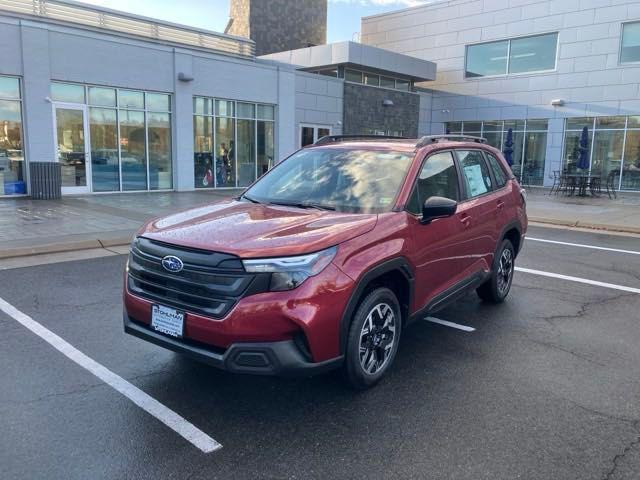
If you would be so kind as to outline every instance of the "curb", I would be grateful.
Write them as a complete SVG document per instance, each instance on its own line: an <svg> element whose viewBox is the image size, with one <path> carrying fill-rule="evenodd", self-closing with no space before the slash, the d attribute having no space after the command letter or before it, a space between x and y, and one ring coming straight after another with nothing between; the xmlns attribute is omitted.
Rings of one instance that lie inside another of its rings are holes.
<svg viewBox="0 0 640 480"><path fill-rule="evenodd" d="M640 228L636 227L631 227L619 225L600 224L596 224L578 221L572 221L542 217L531 216L527 217L530 223L546 224L569 227L595 230L636 234L640 234Z"/></svg>
<svg viewBox="0 0 640 480"><path fill-rule="evenodd" d="M40 245L26 247L4 248L0 251L0 259L5 259L36 255L68 252L93 249L105 248L129 245L131 242L131 236L124 237L101 239L92 239L53 243L49 243Z"/></svg>

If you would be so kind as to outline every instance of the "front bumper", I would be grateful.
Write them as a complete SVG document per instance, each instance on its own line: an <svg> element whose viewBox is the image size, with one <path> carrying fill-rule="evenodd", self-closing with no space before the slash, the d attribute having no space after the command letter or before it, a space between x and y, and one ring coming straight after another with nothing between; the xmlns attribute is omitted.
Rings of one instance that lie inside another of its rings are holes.
<svg viewBox="0 0 640 480"><path fill-rule="evenodd" d="M302 353L293 340L253 343L234 343L223 351L214 351L205 347L175 339L151 330L147 325L133 321L125 311L123 318L125 332L129 334L223 370L235 373L245 373L261 375L294 376L310 376L325 372L339 367L343 360L342 356L321 362L315 363L309 362Z"/></svg>

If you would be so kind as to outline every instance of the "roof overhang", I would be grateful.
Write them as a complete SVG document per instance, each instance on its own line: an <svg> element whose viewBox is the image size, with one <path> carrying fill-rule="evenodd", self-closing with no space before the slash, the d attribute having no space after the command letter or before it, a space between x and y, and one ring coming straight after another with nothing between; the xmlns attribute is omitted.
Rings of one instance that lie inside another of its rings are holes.
<svg viewBox="0 0 640 480"><path fill-rule="evenodd" d="M341 42L281 52L257 57L262 59L295 65L300 69L307 70L317 70L340 66L346 66L376 73L403 77L418 82L435 80L436 74L436 63L371 46L349 41Z"/></svg>

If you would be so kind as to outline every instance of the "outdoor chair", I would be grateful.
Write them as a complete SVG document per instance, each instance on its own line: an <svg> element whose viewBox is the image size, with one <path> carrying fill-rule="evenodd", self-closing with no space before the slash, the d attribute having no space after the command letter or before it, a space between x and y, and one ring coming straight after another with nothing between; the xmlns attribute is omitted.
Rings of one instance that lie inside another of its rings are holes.
<svg viewBox="0 0 640 480"><path fill-rule="evenodd" d="M619 172L615 170L611 170L607 176L606 183L606 188L607 194L610 200L612 198L612 194L614 199L617 199L617 194L615 189L616 185L616 183L615 179L618 173Z"/></svg>
<svg viewBox="0 0 640 480"><path fill-rule="evenodd" d="M548 195L552 195L555 191L556 195L560 189L561 185L561 178L562 180L561 172L560 170L556 170L551 173L553 174L552 175L553 183Z"/></svg>

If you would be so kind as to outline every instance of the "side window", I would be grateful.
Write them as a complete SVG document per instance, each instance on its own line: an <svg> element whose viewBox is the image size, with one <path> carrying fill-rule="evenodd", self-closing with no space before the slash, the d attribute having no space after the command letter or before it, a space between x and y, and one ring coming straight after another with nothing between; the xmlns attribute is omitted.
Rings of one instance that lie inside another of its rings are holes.
<svg viewBox="0 0 640 480"><path fill-rule="evenodd" d="M500 188L506 185L507 177L504 171L500 161L493 155L485 151L485 154L497 185L496 184L496 188Z"/></svg>
<svg viewBox="0 0 640 480"><path fill-rule="evenodd" d="M458 178L455 166L451 152L441 152L429 156L425 161L419 174L407 206L408 211L415 214L420 214L425 201L430 197L435 196L448 198L459 201Z"/></svg>
<svg viewBox="0 0 640 480"><path fill-rule="evenodd" d="M458 156L462 171L467 194L467 198L472 198L486 193L492 190L492 183L491 176L481 151L475 150L457 150Z"/></svg>

